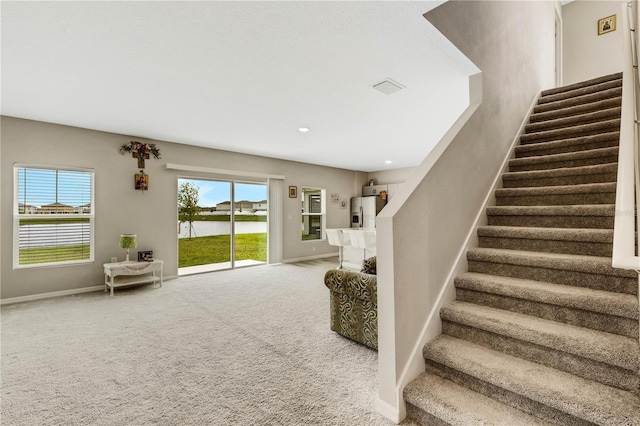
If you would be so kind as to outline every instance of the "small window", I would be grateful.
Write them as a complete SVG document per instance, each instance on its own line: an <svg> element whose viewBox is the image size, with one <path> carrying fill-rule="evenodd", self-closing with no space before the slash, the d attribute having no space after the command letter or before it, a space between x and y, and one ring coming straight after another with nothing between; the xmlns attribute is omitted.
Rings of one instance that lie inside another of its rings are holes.
<svg viewBox="0 0 640 426"><path fill-rule="evenodd" d="M94 258L94 174L93 170L65 169L42 166L25 166L15 165L14 173L14 268L18 268L92 262Z"/></svg>
<svg viewBox="0 0 640 426"><path fill-rule="evenodd" d="M320 240L324 239L325 223L325 189L309 188L303 187L301 191L302 201L302 240Z"/></svg>

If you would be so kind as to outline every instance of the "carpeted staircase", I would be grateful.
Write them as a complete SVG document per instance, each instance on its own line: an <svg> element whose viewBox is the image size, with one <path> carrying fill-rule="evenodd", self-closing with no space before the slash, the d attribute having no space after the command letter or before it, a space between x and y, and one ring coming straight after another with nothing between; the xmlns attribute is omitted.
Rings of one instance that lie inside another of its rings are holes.
<svg viewBox="0 0 640 426"><path fill-rule="evenodd" d="M635 272L611 268L611 260L621 97L621 73L543 92L510 163L510 172L503 174L504 187L495 191L496 206L487 209L488 225L478 228L479 248L468 251L468 271L455 279L457 300L442 309L443 333L425 345L426 371L404 389L408 418L421 425L470 425L489 424L512 425L640 425L640 366L638 294L638 278Z"/></svg>

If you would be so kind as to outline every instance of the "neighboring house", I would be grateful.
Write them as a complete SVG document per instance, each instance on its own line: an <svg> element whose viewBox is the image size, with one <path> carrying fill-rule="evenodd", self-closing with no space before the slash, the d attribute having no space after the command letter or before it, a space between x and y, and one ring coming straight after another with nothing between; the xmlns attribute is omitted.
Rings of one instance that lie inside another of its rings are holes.
<svg viewBox="0 0 640 426"><path fill-rule="evenodd" d="M251 201L242 200L234 203L234 211L239 212L254 212L258 210L266 210L266 201L256 203ZM216 211L220 212L223 211L229 212L231 203L229 201L226 201L216 204ZM265 206L261 209L260 206Z"/></svg>
<svg viewBox="0 0 640 426"><path fill-rule="evenodd" d="M78 209L71 206L56 202L51 204L41 206L35 213L42 214L71 214L76 212Z"/></svg>
<svg viewBox="0 0 640 426"><path fill-rule="evenodd" d="M256 212L261 211L266 212L267 210L268 205L267 204L267 200L263 200L263 201L253 203L252 206L253 211Z"/></svg>

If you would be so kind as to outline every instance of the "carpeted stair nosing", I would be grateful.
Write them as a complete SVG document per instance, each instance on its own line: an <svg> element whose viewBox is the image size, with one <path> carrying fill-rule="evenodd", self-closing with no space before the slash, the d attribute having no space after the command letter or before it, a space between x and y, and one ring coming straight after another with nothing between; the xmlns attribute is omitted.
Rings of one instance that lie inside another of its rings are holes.
<svg viewBox="0 0 640 426"><path fill-rule="evenodd" d="M554 228L532 227L489 226L488 226L479 226L476 233L480 237L498 237L528 239L533 239L557 241L564 241L588 243L590 242L605 243L613 243L613 230L603 229Z"/></svg>
<svg viewBox="0 0 640 426"><path fill-rule="evenodd" d="M486 248L476 248L468 251L467 255L467 259L471 261L475 261L513 265L527 266L555 270L566 270L591 274L624 278L637 281L637 274L633 271L614 268L611 265L611 259L607 257L563 254L538 252L509 250Z"/></svg>
<svg viewBox="0 0 640 426"><path fill-rule="evenodd" d="M583 87L569 90L553 94L542 94L538 102L541 104L549 103L594 93L601 92L605 90L619 87L623 84L621 79L615 79L613 80L595 84L587 85Z"/></svg>
<svg viewBox="0 0 640 426"><path fill-rule="evenodd" d="M629 392L582 378L556 369L501 353L482 346L445 335L441 335L425 346L425 359L444 366L502 389L527 400L531 400L591 423L602 425L640 425L640 398Z"/></svg>
<svg viewBox="0 0 640 426"><path fill-rule="evenodd" d="M621 107L617 106L596 111L545 120L528 124L525 127L525 134L533 133L551 130L584 124L589 124L600 121L604 121L612 119L620 118L621 112Z"/></svg>
<svg viewBox="0 0 640 426"><path fill-rule="evenodd" d="M488 215L505 215L503 214L526 216L592 216L613 217L615 214L615 204L590 205L570 205L548 206L491 206L487 208Z"/></svg>
<svg viewBox="0 0 640 426"><path fill-rule="evenodd" d="M529 170L512 170L515 169L523 169L527 167L534 167L538 165L553 164L575 162L592 159L595 160L605 158L614 160L606 163L617 162L619 148L616 146L613 147L599 148L595 149L557 154L534 156L512 159L508 161L511 171L531 171ZM598 165L603 163L596 163L594 164L583 164L586 165ZM546 169L557 168L550 166Z"/></svg>
<svg viewBox="0 0 640 426"><path fill-rule="evenodd" d="M545 187L502 188L497 189L495 194L496 198L505 197L533 196L540 195L555 195L560 194L564 195L579 194L602 193L615 193L616 189L616 182L606 182L604 183L596 183L573 185L561 185Z"/></svg>
<svg viewBox="0 0 640 426"><path fill-rule="evenodd" d="M601 133L594 135L583 136L547 142L534 142L517 146L515 150L516 157L522 157L534 155L545 155L570 152L602 148L617 147L620 135L619 131L613 131L611 132ZM550 153L548 154L533 154L541 151Z"/></svg>
<svg viewBox="0 0 640 426"><path fill-rule="evenodd" d="M496 206L487 208L487 214L488 224L494 226L518 226L541 227L570 228L575 227L580 228L613 229L614 224L615 206L611 204L598 204L596 205L559 205L527 206Z"/></svg>
<svg viewBox="0 0 640 426"><path fill-rule="evenodd" d="M635 339L539 318L510 311L483 306L465 302L456 301L442 308L440 315L443 320L457 323L556 350L625 369L637 373L640 368L640 350Z"/></svg>
<svg viewBox="0 0 640 426"><path fill-rule="evenodd" d="M573 90L591 86L607 82L614 80L620 80L622 77L622 73L615 73L611 74L584 81L560 87L543 90L541 94L542 97L568 92Z"/></svg>
<svg viewBox="0 0 640 426"><path fill-rule="evenodd" d="M534 106L533 112L534 114L550 112L560 110L574 106L587 104L614 97L620 97L622 93L622 86L616 87L596 92L571 98L557 100L552 102L540 103Z"/></svg>
<svg viewBox="0 0 640 426"><path fill-rule="evenodd" d="M638 303L638 297L633 295L551 283L526 279L497 276L471 272L466 272L455 278L455 287L476 291L532 301L577 309L636 320L639 320Z"/></svg>
<svg viewBox="0 0 640 426"><path fill-rule="evenodd" d="M578 175L600 174L604 173L615 172L617 171L617 163L605 163L592 165L567 168L550 169L513 172L507 172L503 174L503 180L513 180L536 179L547 177L560 177Z"/></svg>
<svg viewBox="0 0 640 426"><path fill-rule="evenodd" d="M572 126L558 129L546 130L530 133L525 133L520 136L521 143L546 142L570 138L580 136L586 136L601 133L616 131L620 129L620 121L619 117L614 119L604 120L593 123Z"/></svg>
<svg viewBox="0 0 640 426"><path fill-rule="evenodd" d="M614 97L601 100L597 100L592 102L580 104L545 112L534 113L531 115L529 120L530 124L539 123L564 117L568 117L596 111L603 110L614 107L619 107L621 103L621 97Z"/></svg>
<svg viewBox="0 0 640 426"><path fill-rule="evenodd" d="M405 387L404 394L406 400L412 407L408 407L408 411L414 407L425 412L449 425L488 425L511 426L518 425L541 426L551 425L552 424L476 392L434 374L424 372L417 379Z"/></svg>

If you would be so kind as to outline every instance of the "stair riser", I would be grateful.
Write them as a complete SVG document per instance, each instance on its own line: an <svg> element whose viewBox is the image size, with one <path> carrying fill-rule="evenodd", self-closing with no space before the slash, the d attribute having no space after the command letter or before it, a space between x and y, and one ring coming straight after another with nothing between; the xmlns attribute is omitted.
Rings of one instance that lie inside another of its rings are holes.
<svg viewBox="0 0 640 426"><path fill-rule="evenodd" d="M596 274L569 270L555 269L524 265L515 265L503 263L497 263L474 260L468 260L468 266L469 272L474 272L515 278L530 279L547 282L588 288L636 295L638 290L637 280L619 276Z"/></svg>
<svg viewBox="0 0 640 426"><path fill-rule="evenodd" d="M615 87L613 88L573 98L569 98L553 102L542 103L535 106L533 112L534 114L541 113L550 112L582 105L609 99L613 97L620 97L622 94L622 87Z"/></svg>
<svg viewBox="0 0 640 426"><path fill-rule="evenodd" d="M419 408L410 403L406 403L406 410L407 418L420 425L431 426L451 426L450 424Z"/></svg>
<svg viewBox="0 0 640 426"><path fill-rule="evenodd" d="M533 227L573 228L613 229L615 219L611 216L534 216L512 215L488 215L488 225L495 226L510 226Z"/></svg>
<svg viewBox="0 0 640 426"><path fill-rule="evenodd" d="M620 118L621 108L620 110L619 104L617 108L611 108L600 111L579 115L564 117L554 117L554 119L533 123L525 125L525 134L558 129L568 127L594 123L594 122Z"/></svg>
<svg viewBox="0 0 640 426"><path fill-rule="evenodd" d="M578 158L562 160L554 160L550 158L548 162L540 161L531 162L525 161L511 161L509 165L509 170L512 172L519 172L541 170L549 170L553 169L577 167L598 165L610 163L616 163L618 160L618 153L615 152L605 156L597 157Z"/></svg>
<svg viewBox="0 0 640 426"><path fill-rule="evenodd" d="M599 204L611 204L615 203L615 192L601 192L597 193L558 194L540 195L504 196L496 196L496 206L545 206Z"/></svg>
<svg viewBox="0 0 640 426"><path fill-rule="evenodd" d="M610 172L608 173L602 173L566 176L558 177L552 177L533 179L507 179L503 178L503 187L508 188L539 187L544 186L551 186L570 185L581 184L598 183L615 182L617 178L616 172Z"/></svg>
<svg viewBox="0 0 640 426"><path fill-rule="evenodd" d="M461 339L472 342L509 355L535 362L591 380L628 391L637 393L640 385L640 379L634 372L614 366L527 342L517 339L489 332L465 325L447 321L443 321L443 333Z"/></svg>
<svg viewBox="0 0 640 426"><path fill-rule="evenodd" d="M528 121L532 124L537 123L584 114L601 111L606 109L620 107L621 103L621 97L614 97L616 98L607 99L586 104L582 104L567 108L548 112L538 113L533 113Z"/></svg>
<svg viewBox="0 0 640 426"><path fill-rule="evenodd" d="M534 133L522 134L520 137L521 144L548 142L580 137L593 136L603 133L615 132L620 130L620 120L615 120L605 121L587 125L573 127Z"/></svg>
<svg viewBox="0 0 640 426"><path fill-rule="evenodd" d="M612 252L612 243L591 242L579 241L570 241L548 240L519 238L480 236L479 239L479 247L486 248L491 248L532 251L569 254L582 255L601 256L610 257Z"/></svg>
<svg viewBox="0 0 640 426"><path fill-rule="evenodd" d="M546 89L541 92L542 97L575 90L614 81L621 81L622 77L622 73L614 73L608 75L602 76L592 79L575 83L570 85Z"/></svg>
<svg viewBox="0 0 640 426"><path fill-rule="evenodd" d="M605 94L601 93L610 89L614 89L622 86L622 80L613 80L611 81L574 90L559 93L550 95L542 95L538 102L539 105L555 102L590 94L594 94L595 96L600 95L602 100L608 97L606 93Z"/></svg>
<svg viewBox="0 0 640 426"><path fill-rule="evenodd" d="M535 144L521 145L517 146L515 152L515 158L526 158L538 156L549 155L562 154L574 152L586 151L596 149L616 147L619 145L619 138L603 138L597 140L584 143L578 143L577 141L571 140L565 143L560 142L556 142L551 146L542 148L542 145Z"/></svg>
<svg viewBox="0 0 640 426"><path fill-rule="evenodd" d="M457 287L456 292L456 300L472 303L524 314L550 320L620 335L637 339L639 335L639 325L638 320L610 315L574 308L549 304L532 300L522 299L463 288Z"/></svg>
<svg viewBox="0 0 640 426"><path fill-rule="evenodd" d="M425 371L432 373L487 396L505 404L521 410L525 412L553 423L568 426L593 426L593 424L565 413L516 393L505 389L463 373L438 363L431 361L426 352L425 357L426 364Z"/></svg>

